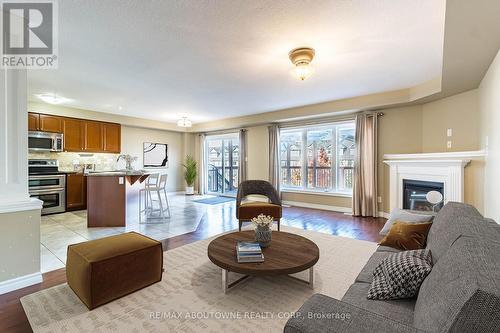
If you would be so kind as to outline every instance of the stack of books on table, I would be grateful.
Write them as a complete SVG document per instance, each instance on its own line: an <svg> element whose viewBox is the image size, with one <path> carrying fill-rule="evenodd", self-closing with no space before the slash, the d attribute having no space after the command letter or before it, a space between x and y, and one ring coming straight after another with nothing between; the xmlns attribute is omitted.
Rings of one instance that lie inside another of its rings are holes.
<svg viewBox="0 0 500 333"><path fill-rule="evenodd" d="M255 242L238 242L236 246L237 259L238 263L256 263L264 261L264 256L261 249L259 243Z"/></svg>

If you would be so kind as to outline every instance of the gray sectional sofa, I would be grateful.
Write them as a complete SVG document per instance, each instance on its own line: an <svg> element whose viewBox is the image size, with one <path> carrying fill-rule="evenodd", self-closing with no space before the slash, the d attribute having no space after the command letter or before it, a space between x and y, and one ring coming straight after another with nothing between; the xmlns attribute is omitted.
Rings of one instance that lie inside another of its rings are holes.
<svg viewBox="0 0 500 333"><path fill-rule="evenodd" d="M284 329L285 333L312 332L459 332L500 332L500 226L492 220L484 218L474 207L462 203L450 202L444 206L436 216L428 235L427 248L431 251L434 267L421 286L418 295L415 299L394 300L388 301L368 300L366 296L372 280L372 273L378 263L390 254L399 250L382 246L374 253L341 300L318 294L313 295L304 303L295 316L288 321Z"/></svg>

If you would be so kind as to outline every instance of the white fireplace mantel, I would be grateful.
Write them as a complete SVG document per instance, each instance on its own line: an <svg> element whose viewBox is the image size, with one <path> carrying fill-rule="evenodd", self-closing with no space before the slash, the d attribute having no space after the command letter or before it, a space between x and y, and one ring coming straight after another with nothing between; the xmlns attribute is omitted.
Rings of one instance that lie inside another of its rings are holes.
<svg viewBox="0 0 500 333"><path fill-rule="evenodd" d="M439 182L444 184L444 199L445 203L449 201L463 202L464 190L464 168L470 163L471 159L483 158L485 155L483 151L471 151L469 152L456 152L434 153L412 154L390 154L384 155L384 163L390 166L390 207L391 211L396 208L403 208L403 180L409 180Z"/></svg>

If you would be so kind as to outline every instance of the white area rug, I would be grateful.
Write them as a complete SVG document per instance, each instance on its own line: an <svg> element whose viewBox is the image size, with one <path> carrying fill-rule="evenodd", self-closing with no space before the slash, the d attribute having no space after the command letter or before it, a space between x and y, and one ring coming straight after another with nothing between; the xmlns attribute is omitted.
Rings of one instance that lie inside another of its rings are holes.
<svg viewBox="0 0 500 333"><path fill-rule="evenodd" d="M338 299L342 297L376 248L376 243L357 240L283 226L283 230L305 236L315 242L320 250L320 258L315 268L315 289L311 289L306 285L287 277L249 278L237 285L226 294L221 291L221 270L207 259L207 246L211 240L203 240L164 252L165 273L161 282L93 310L89 311L65 283L24 297L21 302L34 332L218 332L281 332L290 314L298 309L308 297L315 293L322 293ZM307 279L307 272L296 274L303 279ZM230 278L236 278L235 274L230 274Z"/></svg>

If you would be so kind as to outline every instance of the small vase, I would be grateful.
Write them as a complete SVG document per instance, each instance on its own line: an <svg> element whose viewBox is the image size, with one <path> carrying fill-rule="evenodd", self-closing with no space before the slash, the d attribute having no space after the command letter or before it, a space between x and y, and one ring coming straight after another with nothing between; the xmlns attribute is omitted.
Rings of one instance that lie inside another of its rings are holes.
<svg viewBox="0 0 500 333"><path fill-rule="evenodd" d="M270 227L269 226L265 227L261 226L257 226L255 230L255 241L258 242L261 247L264 248L269 246L271 242L272 236L272 231Z"/></svg>

